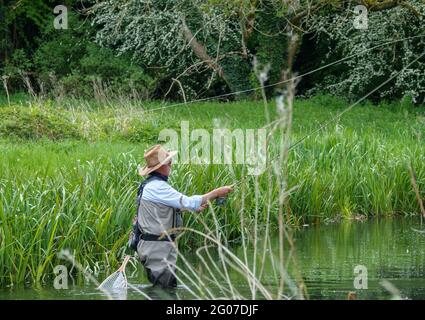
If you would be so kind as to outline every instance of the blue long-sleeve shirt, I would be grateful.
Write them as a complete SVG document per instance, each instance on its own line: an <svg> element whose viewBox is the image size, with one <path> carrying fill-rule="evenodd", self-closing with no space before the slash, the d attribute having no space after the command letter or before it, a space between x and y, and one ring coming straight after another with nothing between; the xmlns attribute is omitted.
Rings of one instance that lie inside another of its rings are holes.
<svg viewBox="0 0 425 320"><path fill-rule="evenodd" d="M183 194L179 192L172 187L166 182L161 180L155 180L148 183L144 188L142 196L142 199L145 200L163 204L164 205L178 209L185 210L194 211L198 210L201 205L202 201L202 195L195 195L190 197Z"/></svg>

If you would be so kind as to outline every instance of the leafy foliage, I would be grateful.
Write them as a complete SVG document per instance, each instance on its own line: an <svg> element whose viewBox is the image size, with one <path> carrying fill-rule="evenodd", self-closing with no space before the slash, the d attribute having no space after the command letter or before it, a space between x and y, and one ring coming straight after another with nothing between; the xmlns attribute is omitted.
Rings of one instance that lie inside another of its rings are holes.
<svg viewBox="0 0 425 320"><path fill-rule="evenodd" d="M140 98L148 98L155 84L152 78L145 72L143 68L131 62L128 56L124 55L118 56L113 50L106 48L100 48L93 40L95 31L76 14L69 12L68 17L69 30L55 30L51 19L46 19L40 29L40 35L38 39L38 46L31 58L25 49L15 49L10 59L6 61L2 71L7 80L8 90L26 89L28 85L43 94L49 92L54 95L69 95L90 97L103 94L117 95L117 94ZM23 80L24 76L28 78L26 84Z"/></svg>
<svg viewBox="0 0 425 320"><path fill-rule="evenodd" d="M208 66L197 58L191 50L184 37L182 30L184 21L193 30L196 37L205 47L210 54L219 52L219 47L229 50L233 50L237 48L240 38L235 21L227 18L220 10L202 5L201 1L194 2L185 0L173 1L154 1L150 0L136 1L126 1L124 6L118 6L114 0L100 2L95 8L93 23L99 30L96 34L96 40L99 44L113 48L121 53L131 53L134 61L159 71L162 75L163 93L165 93L173 83L173 78L182 82L186 97L193 97L204 90L208 90L216 79L216 75L208 71ZM182 92L175 92L182 88L175 86L174 94L182 95ZM231 58L227 63L231 67L236 65ZM237 86L237 81L231 81Z"/></svg>
<svg viewBox="0 0 425 320"><path fill-rule="evenodd" d="M55 30L52 23L54 2L8 0L0 4L0 32L5 36L0 39L0 73L3 78L2 91L6 86L9 92L24 90L55 96L69 95L99 98L108 95L120 95L133 98L192 99L239 91L243 92L259 85L253 66L255 56L261 66L269 66L266 84L270 86L268 94L274 94L273 84L282 81L292 52L288 49L289 35L298 34L302 46L292 51L297 58L294 70L304 73L339 59L344 61L303 78L300 88L302 93L326 92L354 99L363 96L400 71L425 50L424 38L420 36L425 4L419 0L399 2L388 0L392 5L376 11L382 2L373 0L361 2L371 8L368 31L357 30L353 28L354 8L361 0L326 0L318 2L300 1L291 2L276 0L107 0L97 1L87 0L80 3L63 2L69 7L69 30ZM424 62L423 58L401 73L392 82L370 95L374 99L398 99L410 95L415 103L423 103L425 98Z"/></svg>
<svg viewBox="0 0 425 320"><path fill-rule="evenodd" d="M7 107L0 109L0 117L2 120L0 123L0 137L5 137L36 140L42 138L47 138L52 140L56 140L68 138L79 138L80 136L76 127L64 118L58 113L51 112L46 112L38 108L13 108Z"/></svg>
<svg viewBox="0 0 425 320"><path fill-rule="evenodd" d="M386 80L395 75L395 79L370 96L376 100L400 98L410 95L415 103L425 103L425 97L425 57L420 58L415 64L408 66L411 62L425 53L425 36L423 26L423 19L414 15L412 11L405 7L396 7L385 11L369 12L368 19L368 30L358 30L354 28L353 21L355 16L350 12L351 8L347 8L346 14L325 14L315 16L315 23L316 31L319 35L316 41L331 44L326 56L321 59L321 64L343 58L347 58L339 68L325 74L323 81L316 83L314 92L319 90L339 95L346 95L352 98L358 98L370 92ZM419 12L425 16L425 3L416 0L412 1Z"/></svg>

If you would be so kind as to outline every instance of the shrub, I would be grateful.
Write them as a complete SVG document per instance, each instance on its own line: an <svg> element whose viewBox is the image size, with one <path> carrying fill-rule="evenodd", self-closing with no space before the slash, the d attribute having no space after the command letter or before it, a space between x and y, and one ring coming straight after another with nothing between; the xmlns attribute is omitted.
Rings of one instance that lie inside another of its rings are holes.
<svg viewBox="0 0 425 320"><path fill-rule="evenodd" d="M7 82L8 90L14 90L25 87L22 79L22 75L27 75L33 70L33 65L26 52L22 49L16 49L13 54L10 60L5 65L3 71L2 69L3 76L7 77ZM4 90L3 85L1 85L2 90Z"/></svg>
<svg viewBox="0 0 425 320"><path fill-rule="evenodd" d="M48 85L48 89L60 88L60 94L68 94L83 97L92 97L96 95L93 82L102 87L102 93L113 95L121 94L126 95L132 94L138 98L148 98L155 85L151 77L147 75L142 67L131 62L129 57L125 55L117 56L113 49L103 48L94 43L92 30L81 22L74 15L70 15L68 30L56 30L51 27L45 29L40 40L40 45L34 56L37 74L41 81Z"/></svg>
<svg viewBox="0 0 425 320"><path fill-rule="evenodd" d="M142 68L129 61L131 59L125 55L120 56L116 56L112 49L105 48L101 48L98 46L90 43L87 47L87 52L80 62L81 74L84 75L87 82L95 78L101 82L107 84L108 89L114 93L129 94L136 93L142 98L148 98L150 93L154 88L154 80L146 74Z"/></svg>
<svg viewBox="0 0 425 320"><path fill-rule="evenodd" d="M130 127L126 131L122 133L122 139L132 142L137 142L156 143L158 138L159 133L162 129L150 121L142 122L140 120L138 124L133 122Z"/></svg>
<svg viewBox="0 0 425 320"><path fill-rule="evenodd" d="M2 120L0 123L0 137L9 137L23 139L36 139L47 138L52 140L56 140L70 138L81 138L77 128L59 114L52 111L51 112L47 112L39 108L25 108L21 107L17 108L10 107L0 108L0 117Z"/></svg>

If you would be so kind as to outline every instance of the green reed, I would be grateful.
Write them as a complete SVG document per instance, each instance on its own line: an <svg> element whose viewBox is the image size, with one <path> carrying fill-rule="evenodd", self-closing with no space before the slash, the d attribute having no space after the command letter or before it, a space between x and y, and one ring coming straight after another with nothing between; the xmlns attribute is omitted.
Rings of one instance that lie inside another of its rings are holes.
<svg viewBox="0 0 425 320"><path fill-rule="evenodd" d="M136 175L137 165L143 163L143 149L156 142L155 136L163 128L179 128L181 120L189 120L192 128L213 129L212 118L216 118L223 126L231 128L258 128L264 124L262 103L252 102L207 103L171 108L164 112L154 113L145 112L141 106L130 105L90 109L89 105L71 105L52 111L57 105L17 105L12 108L37 108L37 114L59 113L71 122L81 134L77 139L52 141L46 138L30 140L8 135L6 126L0 144L0 284L39 283L51 275L55 266L62 263L56 255L62 249L71 249L77 260L83 265L104 267L111 270L116 267L125 248L132 218L135 212L135 194L141 178ZM419 109L399 109L395 103L381 106L362 105L343 116L341 120L306 140L289 152L289 188L296 187L289 197L289 209L285 217L287 223L295 226L325 220L349 219L361 216L394 215L398 214L411 215L420 213L411 183L407 165L411 162L416 171L419 190L425 190L424 112ZM242 217L246 228L255 230L255 214L258 214L259 229L267 220L267 209L271 212L271 230L277 230L278 186L272 183L269 200L267 173L258 178L259 195L256 203L254 177L246 175L243 166L181 164L174 167L170 183L185 194L201 194L221 185L241 182L224 207L214 207L216 223L209 210L199 214L184 213L185 226L198 230L204 229L203 222L212 230L220 224L224 239L240 241ZM347 102L327 97L318 97L296 103L294 113L293 143L305 136L319 124L346 106ZM180 238L180 247L185 249L193 248L203 241L203 236L193 234ZM159 104L153 104L144 108L156 108ZM199 221L199 215L204 215L205 219ZM278 153L272 150L272 157Z"/></svg>

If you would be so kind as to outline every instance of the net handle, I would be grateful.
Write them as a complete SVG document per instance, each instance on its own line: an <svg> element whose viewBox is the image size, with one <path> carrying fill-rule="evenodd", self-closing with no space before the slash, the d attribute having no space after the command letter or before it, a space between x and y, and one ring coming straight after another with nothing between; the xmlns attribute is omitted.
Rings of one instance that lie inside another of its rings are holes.
<svg viewBox="0 0 425 320"><path fill-rule="evenodd" d="M120 272L124 272L125 269L127 264L130 259L130 256L128 255L126 255L122 264L118 270Z"/></svg>

